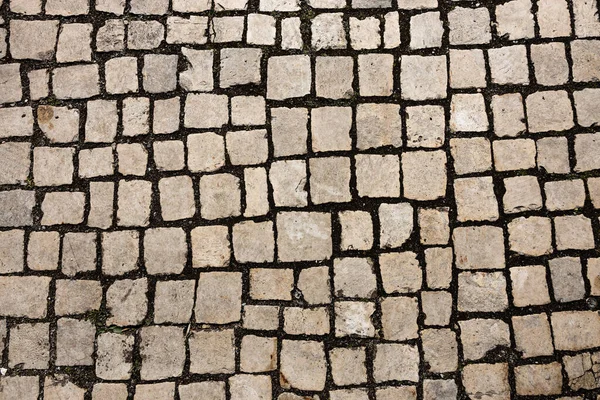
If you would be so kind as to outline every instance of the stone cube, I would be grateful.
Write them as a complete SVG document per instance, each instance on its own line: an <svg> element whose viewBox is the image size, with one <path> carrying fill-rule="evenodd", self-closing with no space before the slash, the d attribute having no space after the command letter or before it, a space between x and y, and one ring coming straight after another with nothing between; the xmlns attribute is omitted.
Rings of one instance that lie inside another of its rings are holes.
<svg viewBox="0 0 600 400"><path fill-rule="evenodd" d="M406 117L407 147L439 148L445 143L445 112L443 107L434 105L424 105L422 106L414 106L405 108Z"/></svg>
<svg viewBox="0 0 600 400"><path fill-rule="evenodd" d="M335 202L347 202L351 200L352 196L350 192L351 169L350 171L351 162L349 157L320 157L309 159L311 201L316 204L330 203Z"/></svg>
<svg viewBox="0 0 600 400"><path fill-rule="evenodd" d="M10 22L10 39L9 44L12 58L17 59L50 60L54 59L59 24L59 20L26 20L12 19ZM31 35L31 32L36 32L36 35Z"/></svg>
<svg viewBox="0 0 600 400"><path fill-rule="evenodd" d="M352 109L349 107L319 107L311 109L311 141L313 151L318 152L345 150L351 150L352 146L352 142L350 136L350 132L352 125ZM358 125L362 122L357 115L357 131L359 131ZM371 123L377 124L378 120L372 120ZM359 105L359 107L365 107L365 105ZM291 131L286 134L291 134Z"/></svg>
<svg viewBox="0 0 600 400"><path fill-rule="evenodd" d="M322 260L330 258L332 254L331 223L331 215L327 213L313 212L282 212L277 215L276 221L277 227L277 244L278 252L277 257L279 261L286 262L318 260Z"/></svg>
<svg viewBox="0 0 600 400"><path fill-rule="evenodd" d="M498 203L494 191L494 184L491 176L482 177L462 178L454 180L454 190L457 212L457 219L462 222L469 221L494 221L499 218Z"/></svg>
<svg viewBox="0 0 600 400"><path fill-rule="evenodd" d="M529 175L525 176L518 176L506 178L504 180L504 186L505 190L503 198L504 213L517 213L525 211L541 210L543 204L540 187L537 177Z"/></svg>
<svg viewBox="0 0 600 400"><path fill-rule="evenodd" d="M274 56L268 59L267 74L267 98L274 100L282 100L290 98L302 97L310 93L311 87L311 69L310 58L305 55L289 55L285 56Z"/></svg>
<svg viewBox="0 0 600 400"><path fill-rule="evenodd" d="M274 258L274 239L273 226L272 222L264 222L244 221L233 226L233 253L236 260L241 263L254 262L258 263L263 262L271 262Z"/></svg>
<svg viewBox="0 0 600 400"><path fill-rule="evenodd" d="M447 97L447 69L445 56L431 56L403 55L400 60L401 68L400 77L402 98L408 100L424 100L441 99Z"/></svg>
<svg viewBox="0 0 600 400"><path fill-rule="evenodd" d="M358 250L370 250L373 244L373 227L371 215L365 211L343 211L338 214L339 223L341 227L341 238L340 249L343 251Z"/></svg>
<svg viewBox="0 0 600 400"><path fill-rule="evenodd" d="M225 88L237 85L254 84L261 83L262 76L260 67L262 56L262 50L257 48L227 48L220 51L220 86Z"/></svg>
<svg viewBox="0 0 600 400"><path fill-rule="evenodd" d="M457 306L459 311L497 312L505 310L508 306L508 300L506 290L506 281L502 272L461 272L458 277L458 297Z"/></svg>
<svg viewBox="0 0 600 400"><path fill-rule="evenodd" d="M550 298L546 281L546 270L544 266L538 265L534 266L514 267L510 269L510 274L513 302L515 306L522 307L547 304L550 302Z"/></svg>
<svg viewBox="0 0 600 400"><path fill-rule="evenodd" d="M231 174L225 174L202 175L199 182L200 202L200 211L202 218L210 220L237 216L241 214L241 205L240 182L239 178Z"/></svg>
<svg viewBox="0 0 600 400"><path fill-rule="evenodd" d="M235 350L234 333L233 329L225 329L223 330L204 330L192 331L188 339L190 364L189 369L190 373L195 374L221 374L225 373L232 374L235 370L235 363L236 357Z"/></svg>
<svg viewBox="0 0 600 400"><path fill-rule="evenodd" d="M133 335L108 332L99 333L97 340L96 363L95 373L100 378L106 380L126 380L130 379L133 365L132 366L133 348L135 339Z"/></svg>
<svg viewBox="0 0 600 400"><path fill-rule="evenodd" d="M356 175L356 182L359 196L364 197L400 197L400 163L397 155L361 154L355 155Z"/></svg>
<svg viewBox="0 0 600 400"><path fill-rule="evenodd" d="M184 175L179 176L166 177L159 180L158 185L160 198L161 214L164 221L171 221L192 218L196 212L196 207L195 203L193 182L190 176Z"/></svg>
<svg viewBox="0 0 600 400"><path fill-rule="evenodd" d="M317 96L332 99L351 98L354 94L353 85L354 77L353 73L354 63L352 57L342 56L317 56L315 64L315 87Z"/></svg>
<svg viewBox="0 0 600 400"><path fill-rule="evenodd" d="M14 368L19 365L24 369L47 369L49 365L50 352L49 323L22 323L14 326L10 329L10 340L8 346L8 368Z"/></svg>
<svg viewBox="0 0 600 400"><path fill-rule="evenodd" d="M229 263L230 255L229 235L227 226L215 226L198 226L191 231L192 257L192 264L194 268L217 267L224 267Z"/></svg>
<svg viewBox="0 0 600 400"><path fill-rule="evenodd" d="M333 275L334 292L337 297L356 298L371 298L375 295L377 288L376 276L374 272L373 262L370 258L349 257L345 258L339 258L334 260Z"/></svg>
<svg viewBox="0 0 600 400"><path fill-rule="evenodd" d="M556 247L557 250L577 249L578 250L591 249L595 248L593 231L590 219L582 215L567 215L563 216L554 217L554 223Z"/></svg>
<svg viewBox="0 0 600 400"><path fill-rule="evenodd" d="M234 165L255 165L265 163L267 160L269 151L268 146L268 135L266 130L260 129L261 130L238 131L228 132L226 135L226 147L230 162Z"/></svg>
<svg viewBox="0 0 600 400"><path fill-rule="evenodd" d="M510 250L519 254L531 256L540 256L552 253L552 238L551 219L544 217L532 216L530 217L521 217L514 219L508 223L509 246Z"/></svg>
<svg viewBox="0 0 600 400"><path fill-rule="evenodd" d="M140 325L146 316L148 306L147 291L148 287L146 278L141 278L137 279L128 279L118 280L109 286L106 292L106 307L110 314L106 321L106 325L129 326Z"/></svg>
<svg viewBox="0 0 600 400"><path fill-rule="evenodd" d="M484 132L488 130L489 126L488 118L486 112L485 102L482 94L454 94L451 99L450 131L455 132Z"/></svg>
<svg viewBox="0 0 600 400"><path fill-rule="evenodd" d="M184 329L179 327L171 326L147 326L140 329L139 333L140 341L140 354L142 361L140 372L140 376L142 380L156 380L179 376L182 374L186 356Z"/></svg>
<svg viewBox="0 0 600 400"><path fill-rule="evenodd" d="M195 318L198 323L221 324L225 324L241 320L242 273L238 272L202 272L199 277L197 287L196 302L194 312Z"/></svg>
<svg viewBox="0 0 600 400"><path fill-rule="evenodd" d="M84 320L79 320L67 318L62 318L57 321L56 354L56 365L61 366L74 366L93 365L94 361L93 357L96 328L92 322Z"/></svg>

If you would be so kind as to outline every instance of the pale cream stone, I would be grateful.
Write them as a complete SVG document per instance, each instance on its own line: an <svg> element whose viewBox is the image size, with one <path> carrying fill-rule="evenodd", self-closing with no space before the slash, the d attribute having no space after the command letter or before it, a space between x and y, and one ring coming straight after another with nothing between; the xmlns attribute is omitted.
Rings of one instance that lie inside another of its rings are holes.
<svg viewBox="0 0 600 400"><path fill-rule="evenodd" d="M351 172L351 162L349 157L319 157L309 159L311 201L315 204L332 203L341 203L351 201L352 197L350 190Z"/></svg>
<svg viewBox="0 0 600 400"><path fill-rule="evenodd" d="M516 349L522 352L524 358L552 355L554 350L548 317L544 314L532 314L521 316L513 316L512 320Z"/></svg>
<svg viewBox="0 0 600 400"><path fill-rule="evenodd" d="M343 211L338 214L339 222L341 226L341 240L340 247L342 251L355 250L370 250L373 244L373 226L371 216L367 211Z"/></svg>
<svg viewBox="0 0 600 400"><path fill-rule="evenodd" d="M388 294L403 293L415 293L421 289L422 283L422 270L417 257L416 253L409 251L396 253L383 253L379 255L379 267L383 289Z"/></svg>
<svg viewBox="0 0 600 400"><path fill-rule="evenodd" d="M467 50L461 49L449 49L450 64L449 77L450 86L453 88L482 88L486 86L486 80L487 72L486 72L484 55L482 49L471 49Z"/></svg>
<svg viewBox="0 0 600 400"><path fill-rule="evenodd" d="M201 323L216 324L225 324L241 320L242 294L242 274L239 272L202 272L199 277L197 287L196 302L194 313L197 322Z"/></svg>
<svg viewBox="0 0 600 400"><path fill-rule="evenodd" d="M374 376L375 382L380 383L391 381L405 381L418 382L419 378L419 372L420 358L418 348L413 345L394 343L382 343L376 345L376 350L374 364ZM397 397L389 397L392 399Z"/></svg>
<svg viewBox="0 0 600 400"><path fill-rule="evenodd" d="M506 290L506 281L502 272L461 272L458 277L458 298L457 305L459 311L499 312L505 310L508 306L508 300Z"/></svg>
<svg viewBox="0 0 600 400"><path fill-rule="evenodd" d="M338 347L330 350L329 353L329 358L331 365L332 375L334 383L339 386L361 384L366 383L367 378L365 347L359 347L348 348L342 347Z"/></svg>
<svg viewBox="0 0 600 400"><path fill-rule="evenodd" d="M586 293L584 280L583 280L581 260L577 257L561 257L549 260L548 263L551 275L554 298L560 302L567 302L580 300L584 298Z"/></svg>
<svg viewBox="0 0 600 400"><path fill-rule="evenodd" d="M513 300L514 305L518 307L524 307L534 305L541 305L550 303L550 297L548 292L548 288L546 280L546 270L544 266L540 265L532 266L514 267L510 269L510 276Z"/></svg>
<svg viewBox="0 0 600 400"><path fill-rule="evenodd" d="M198 45L205 44L208 40L207 36L208 18L205 16L190 15L185 17L171 16L167 18L167 23L166 42L170 44L189 44ZM161 24L161 35L156 34L158 44L158 37L162 41L164 34L164 29Z"/></svg>
<svg viewBox="0 0 600 400"><path fill-rule="evenodd" d="M514 370L517 394L522 395L554 395L562 393L562 385L563 381L561 364L557 362L546 364L534 364L517 366Z"/></svg>
<svg viewBox="0 0 600 400"><path fill-rule="evenodd" d="M32 270L36 271L43 270L54 270L58 268L60 237L58 232L51 231L49 232L30 232L27 251L27 267Z"/></svg>
<svg viewBox="0 0 600 400"><path fill-rule="evenodd" d="M355 155L357 187L360 197L400 197L400 163L397 155L359 154Z"/></svg>
<svg viewBox="0 0 600 400"><path fill-rule="evenodd" d="M419 312L418 299L415 297L399 296L401 297L385 297L381 302L381 320L383 331L383 336L385 340L402 341L418 338L418 326L417 321Z"/></svg>
<svg viewBox="0 0 600 400"><path fill-rule="evenodd" d="M521 217L514 219L508 223L509 246L511 251L524 255L535 256L540 256L552 253L552 238L551 219L544 217L532 216L530 217Z"/></svg>
<svg viewBox="0 0 600 400"><path fill-rule="evenodd" d="M117 224L121 226L148 226L150 218L150 208L152 192L152 185L150 181L136 180L129 181L121 180L118 186L117 219Z"/></svg>
<svg viewBox="0 0 600 400"><path fill-rule="evenodd" d="M141 328L139 332L140 344L140 356L142 360L140 372L140 376L142 380L156 380L174 377L181 376L186 358L184 327L168 326L146 326Z"/></svg>
<svg viewBox="0 0 600 400"><path fill-rule="evenodd" d="M346 48L347 44L343 23L343 13L319 13L310 21L311 31L312 47L317 50L328 49L341 49Z"/></svg>
<svg viewBox="0 0 600 400"><path fill-rule="evenodd" d="M325 385L327 369L324 347L322 342L299 340L283 340L281 349L280 360L280 372L279 376L280 384L283 388L293 388L301 390L318 391L322 390Z"/></svg>
<svg viewBox="0 0 600 400"><path fill-rule="evenodd" d="M410 20L410 26L411 40L410 45L411 49L438 48L442 46L442 40L444 33L444 28L440 16L440 12L435 11L413 15Z"/></svg>
<svg viewBox="0 0 600 400"><path fill-rule="evenodd" d="M283 329L285 333L292 335L324 335L328 334L330 330L329 321L329 313L327 308L323 307L313 308L309 309L300 307L285 307L283 315Z"/></svg>
<svg viewBox="0 0 600 400"><path fill-rule="evenodd" d="M534 20L532 10L532 4L531 0L513 0L506 3L496 5L495 11L497 26L497 32L498 36L502 37L506 36L508 40L530 39L534 37Z"/></svg>
<svg viewBox="0 0 600 400"><path fill-rule="evenodd" d="M371 298L376 294L377 288L376 276L374 272L373 262L370 258L347 257L334 259L333 274L334 292L337 297L364 298Z"/></svg>
<svg viewBox="0 0 600 400"><path fill-rule="evenodd" d="M490 141L486 138L482 137L473 137L469 138L454 138L450 139L450 150L454 161L453 165L455 173L460 175L478 172L484 172L490 170L492 165L492 158Z"/></svg>
<svg viewBox="0 0 600 400"><path fill-rule="evenodd" d="M542 91L528 95L526 99L526 106L529 131L533 133L548 131L563 131L571 128L574 126L571 102L566 91Z"/></svg>
<svg viewBox="0 0 600 400"><path fill-rule="evenodd" d="M277 215L277 238L278 252L277 257L279 261L287 262L298 261L321 260L330 258L332 253L331 224L331 215L327 213L313 212L282 212Z"/></svg>
<svg viewBox="0 0 600 400"><path fill-rule="evenodd" d="M394 104L389 104L366 103L357 105L356 112L356 124L357 146L361 150L387 146L402 147L402 138L401 131L402 121L400 107Z"/></svg>
<svg viewBox="0 0 600 400"><path fill-rule="evenodd" d="M354 62L351 57L343 56L317 56L315 64L315 87L317 96L332 99L351 98L354 94L353 86L354 77L353 70Z"/></svg>
<svg viewBox="0 0 600 400"><path fill-rule="evenodd" d="M481 396L481 393L490 393L481 399L484 400L509 400L511 397L511 390L509 385L508 372L508 365L504 363L498 363L494 364L470 364L465 366L462 372L462 381L466 394L471 397Z"/></svg>
<svg viewBox="0 0 600 400"><path fill-rule="evenodd" d="M497 201L494 191L494 184L491 176L482 177L462 178L454 180L454 190L457 212L457 219L462 222L469 221L496 221L499 217L499 213Z"/></svg>
<svg viewBox="0 0 600 400"><path fill-rule="evenodd" d="M381 39L380 24L378 19L372 16L370 16L363 19L352 17L349 18L350 38L351 47L356 50L369 49L375 49L379 47L381 43ZM365 2L365 7L370 8L374 6L371 2L376 1L381 2L382 0L369 0L369 2ZM364 2L364 0L353 0L353 4L359 1ZM386 0L382 2L388 2Z"/></svg>
<svg viewBox="0 0 600 400"><path fill-rule="evenodd" d="M561 312L553 312L551 315L552 330L554 335L554 342L557 350L562 350L577 351L600 346L600 315L594 311L563 311Z"/></svg>
<svg viewBox="0 0 600 400"><path fill-rule="evenodd" d="M540 187L537 177L528 175L524 176L518 176L505 178L504 181L505 192L503 198L503 205L505 213L517 213L525 211L541 210L543 203Z"/></svg>
<svg viewBox="0 0 600 400"><path fill-rule="evenodd" d="M194 268L217 267L224 267L228 265L230 257L230 252L229 235L227 226L198 226L191 231L192 253L192 264Z"/></svg>
<svg viewBox="0 0 600 400"><path fill-rule="evenodd" d="M195 280L171 280L169 281L157 281L154 298L154 323L188 323L191 319L194 302Z"/></svg>
<svg viewBox="0 0 600 400"><path fill-rule="evenodd" d="M426 100L447 98L447 83L448 79L447 72L446 56L429 56L405 55L400 58L401 69L400 76L402 98L408 100Z"/></svg>
<svg viewBox="0 0 600 400"><path fill-rule="evenodd" d="M178 274L182 272L185 266L187 259L187 251L186 234L183 229L174 227L170 228L152 228L145 231L143 240L144 246L144 265L148 274Z"/></svg>
<svg viewBox="0 0 600 400"><path fill-rule="evenodd" d="M329 273L329 267L311 267L300 270L297 283L297 289L301 292L304 299L308 304L328 304L331 300L331 295Z"/></svg>
<svg viewBox="0 0 600 400"><path fill-rule="evenodd" d="M146 315L148 307L148 303L147 294L148 286L146 277L133 280L129 279L117 280L106 290L106 306L110 313L110 317L107 318L106 323L108 325L126 326L139 325L144 319Z"/></svg>
<svg viewBox="0 0 600 400"><path fill-rule="evenodd" d="M97 64L79 64L56 68L52 71L52 82L54 95L59 99L80 99L94 97L100 93L99 82L99 69Z"/></svg>
<svg viewBox="0 0 600 400"><path fill-rule="evenodd" d="M541 37L546 38L552 38L571 35L571 24L569 8L566 0L540 0L537 4L538 9L537 14L537 19Z"/></svg>
<svg viewBox="0 0 600 400"><path fill-rule="evenodd" d="M231 174L224 174L202 175L199 183L200 201L200 211L202 218L210 220L237 216L241 214L241 204L240 183L239 178Z"/></svg>
<svg viewBox="0 0 600 400"><path fill-rule="evenodd" d="M350 132L352 125L352 109L349 107L320 107L311 109L311 141L313 151L318 152L342 150L350 150L352 146L352 142L350 136ZM357 125L362 122L357 115ZM363 108L363 105L358 106Z"/></svg>
<svg viewBox="0 0 600 400"><path fill-rule="evenodd" d="M311 67L309 55L288 55L286 56L276 56L269 58L267 68L267 98L274 100L282 100L290 98L302 97L310 93L311 85Z"/></svg>
<svg viewBox="0 0 600 400"><path fill-rule="evenodd" d="M161 214L163 220L170 221L192 218L196 213L196 208L195 204L193 182L190 176L184 175L179 176L167 177L159 180L158 185L160 198Z"/></svg>
<svg viewBox="0 0 600 400"><path fill-rule="evenodd" d="M449 329L425 329L420 332L421 339L424 355L423 359L429 366L431 372L438 373L452 372L458 369L458 355L456 333Z"/></svg>
<svg viewBox="0 0 600 400"><path fill-rule="evenodd" d="M336 337L350 336L371 337L375 337L375 328L373 322L373 315L375 312L375 304L371 302L340 301L335 303L335 333Z"/></svg>
<svg viewBox="0 0 600 400"><path fill-rule="evenodd" d="M457 7L448 13L449 35L449 41L451 45L472 45L489 43L491 39L490 17L489 10L485 7L471 8L461 7Z"/></svg>
<svg viewBox="0 0 600 400"><path fill-rule="evenodd" d="M551 43L536 44L530 46L531 58L534 68L536 80L538 84L547 85L547 86L560 85L567 83L569 72L569 67L567 63L565 48L564 44L559 42L549 42Z"/></svg>
<svg viewBox="0 0 600 400"><path fill-rule="evenodd" d="M85 192L48 192L44 197L41 208L43 215L41 221L41 225L47 225L70 224L74 225L82 223L84 218L85 196Z"/></svg>
<svg viewBox="0 0 600 400"><path fill-rule="evenodd" d="M450 236L449 219L449 208L445 207L446 208L420 208L418 211L418 222L420 230L420 243L427 245L440 245L447 244Z"/></svg>
<svg viewBox="0 0 600 400"><path fill-rule="evenodd" d="M10 34L9 46L12 58L17 59L52 60L54 57L59 24L59 20L47 20L41 21L12 19L9 24ZM31 32L36 32L36 35L31 35Z"/></svg>
<svg viewBox="0 0 600 400"><path fill-rule="evenodd" d="M566 215L564 216L554 217L554 222L556 246L556 250L576 249L581 250L588 249L592 249L595 247L593 230L590 219L582 215Z"/></svg>
<svg viewBox="0 0 600 400"><path fill-rule="evenodd" d="M450 107L451 111L450 120L450 128L452 132L484 132L488 130L489 126L488 118L486 112L485 101L482 95L473 93L474 94L453 94Z"/></svg>
<svg viewBox="0 0 600 400"><path fill-rule="evenodd" d="M250 289L249 293L251 298L257 300L284 300L288 301L292 300L292 292L294 285L294 275L292 269L254 268L250 270ZM297 328L300 323L296 323ZM297 332L294 334L302 334Z"/></svg>
<svg viewBox="0 0 600 400"><path fill-rule="evenodd" d="M67 315L82 314L86 312L99 309L102 299L102 288L100 282L91 280L62 280L56 280L55 314L60 315Z"/></svg>
<svg viewBox="0 0 600 400"><path fill-rule="evenodd" d="M120 334L109 332L104 332L98 334L97 341L96 364L95 373L99 378L107 380L127 380L131 378L132 360L131 361L135 337L130 334Z"/></svg>
<svg viewBox="0 0 600 400"><path fill-rule="evenodd" d="M188 340L189 345L190 373L195 374L232 374L235 370L235 338L233 329L224 329L222 330L202 330L192 331Z"/></svg>
<svg viewBox="0 0 600 400"><path fill-rule="evenodd" d="M251 335L245 335L242 339L240 347L240 369L244 372L265 372L275 370L277 367L277 345L278 339L275 337L263 337Z"/></svg>
<svg viewBox="0 0 600 400"><path fill-rule="evenodd" d="M50 349L49 336L49 323L19 323L10 328L10 340L8 344L8 368L16 368L19 364L21 368L39 370L49 368Z"/></svg>
<svg viewBox="0 0 600 400"><path fill-rule="evenodd" d="M191 128L219 128L228 123L229 118L228 105L228 97L224 95L197 93L190 93L186 95L185 108L184 126ZM195 112L198 110L203 110L202 113Z"/></svg>

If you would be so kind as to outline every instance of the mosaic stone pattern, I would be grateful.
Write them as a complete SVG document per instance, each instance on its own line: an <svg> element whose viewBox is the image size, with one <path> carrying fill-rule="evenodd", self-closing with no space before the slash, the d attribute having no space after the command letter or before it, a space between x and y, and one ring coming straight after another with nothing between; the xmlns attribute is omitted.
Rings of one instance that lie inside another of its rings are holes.
<svg viewBox="0 0 600 400"><path fill-rule="evenodd" d="M419 400L600 399L600 20L595 0L0 0L0 400Z"/></svg>

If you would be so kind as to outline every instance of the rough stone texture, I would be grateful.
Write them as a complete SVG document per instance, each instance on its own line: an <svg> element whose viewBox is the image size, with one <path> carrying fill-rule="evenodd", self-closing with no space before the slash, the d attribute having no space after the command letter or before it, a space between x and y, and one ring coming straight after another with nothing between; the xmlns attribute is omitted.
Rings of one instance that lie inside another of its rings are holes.
<svg viewBox="0 0 600 400"><path fill-rule="evenodd" d="M430 400L539 398L560 400L595 399L600 388L600 324L597 313L600 290L599 232L600 220L600 88L600 24L595 0L508 0L484 2L417 0L0 0L0 367L0 399L147 400Z"/></svg>
<svg viewBox="0 0 600 400"><path fill-rule="evenodd" d="M329 258L332 252L331 233L331 215L324 213L288 212L281 212L277 218L277 231L278 259L282 261L320 260Z"/></svg>
<svg viewBox="0 0 600 400"><path fill-rule="evenodd" d="M301 390L310 390L315 391L322 390L325 384L326 374L327 370L323 345L319 342L299 340L284 340L282 343L280 364L281 362L279 382L285 388L293 388Z"/></svg>

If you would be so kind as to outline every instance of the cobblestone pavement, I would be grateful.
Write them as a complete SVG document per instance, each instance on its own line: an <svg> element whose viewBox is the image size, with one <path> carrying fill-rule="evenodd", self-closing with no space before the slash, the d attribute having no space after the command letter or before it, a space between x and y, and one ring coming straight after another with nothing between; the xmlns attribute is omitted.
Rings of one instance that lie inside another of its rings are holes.
<svg viewBox="0 0 600 400"><path fill-rule="evenodd" d="M0 0L0 400L409 400L600 399L600 20L593 0L236 0Z"/></svg>

